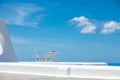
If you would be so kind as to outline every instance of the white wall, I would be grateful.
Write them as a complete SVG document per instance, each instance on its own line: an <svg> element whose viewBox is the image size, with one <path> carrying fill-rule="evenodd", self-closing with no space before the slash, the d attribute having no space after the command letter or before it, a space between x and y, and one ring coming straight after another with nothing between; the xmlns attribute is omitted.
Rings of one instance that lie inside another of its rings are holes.
<svg viewBox="0 0 120 80"><path fill-rule="evenodd" d="M0 20L0 62L16 62L17 60L15 55L13 49L10 38L8 31L5 24L3 20Z"/></svg>
<svg viewBox="0 0 120 80"><path fill-rule="evenodd" d="M89 66L73 65L58 65L42 64L38 64L22 63L0 63L0 72L16 73L29 74L44 75L51 76L66 77L76 77L80 78L78 77L82 78L80 77L85 78L97 78L112 79L116 79L120 80L120 67L112 66Z"/></svg>
<svg viewBox="0 0 120 80"><path fill-rule="evenodd" d="M74 66L72 67L71 68L71 75L82 77L94 77L107 78L120 78L120 67L112 66Z"/></svg>

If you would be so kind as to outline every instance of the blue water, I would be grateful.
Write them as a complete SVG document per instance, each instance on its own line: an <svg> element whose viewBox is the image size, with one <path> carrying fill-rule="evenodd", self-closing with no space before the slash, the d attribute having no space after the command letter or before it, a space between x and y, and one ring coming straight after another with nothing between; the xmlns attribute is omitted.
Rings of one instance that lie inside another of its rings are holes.
<svg viewBox="0 0 120 80"><path fill-rule="evenodd" d="M120 66L120 63L108 63L109 66Z"/></svg>

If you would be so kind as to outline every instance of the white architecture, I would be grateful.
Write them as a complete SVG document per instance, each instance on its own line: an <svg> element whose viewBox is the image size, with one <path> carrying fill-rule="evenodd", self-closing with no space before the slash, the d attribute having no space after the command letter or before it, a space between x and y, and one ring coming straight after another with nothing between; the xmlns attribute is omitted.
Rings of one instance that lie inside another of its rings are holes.
<svg viewBox="0 0 120 80"><path fill-rule="evenodd" d="M86 80L120 80L120 67L118 66L107 66L107 63L99 62L80 62L17 62L17 60L13 50L11 42L8 31L7 30L6 26L3 20L0 20L0 63L0 80L16 80L16 79L21 80L23 79L22 76L18 78L16 76L12 77L9 76L14 73L19 75L21 74L25 74L29 75L29 79L25 79L27 78L26 75L24 80L28 80L33 79L33 75L35 77L37 75L47 77L43 80L83 80L83 79ZM9 73L8 76L3 76L5 73ZM42 79L42 77L40 79L40 77L37 79L36 77L35 80L38 80ZM50 75L52 79L49 78ZM11 62L15 62L16 63L11 63ZM72 79L75 78L77 79ZM13 77L14 79L12 79ZM6 63L7 62L9 63Z"/></svg>
<svg viewBox="0 0 120 80"><path fill-rule="evenodd" d="M25 62L26 63L22 62L18 62L20 63L0 63L0 73L19 74L19 75L22 74L29 75L30 79L25 79L23 80L28 80L32 79L32 77L37 75L40 76L46 76L47 79L45 80L66 80L65 78L70 78L68 79L67 80L120 80L120 67L118 66L98 66L90 65L92 66L88 65L74 65L76 64L71 65L71 63L67 64L67 62L63 63L56 62L54 63L50 62L48 65L48 62L37 62L32 63L28 62L29 63ZM49 79L48 75L49 76L50 76L54 78L56 79ZM9 77L8 79L10 80L14 80ZM39 80L42 78L37 79L36 77L35 80ZM72 78L78 78L76 79L70 79ZM21 80L24 78L20 79L18 78L20 80ZM5 80L7 79L2 79ZM15 79L16 80L17 78Z"/></svg>
<svg viewBox="0 0 120 80"><path fill-rule="evenodd" d="M17 62L16 56L15 56L11 42L8 31L6 27L5 22L2 20L0 20L0 62Z"/></svg>

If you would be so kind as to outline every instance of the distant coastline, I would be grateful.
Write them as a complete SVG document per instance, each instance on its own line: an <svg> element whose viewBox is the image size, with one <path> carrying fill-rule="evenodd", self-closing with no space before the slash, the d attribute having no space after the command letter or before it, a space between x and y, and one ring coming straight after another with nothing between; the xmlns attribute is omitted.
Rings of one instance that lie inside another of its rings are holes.
<svg viewBox="0 0 120 80"><path fill-rule="evenodd" d="M107 65L110 66L120 66L120 63L112 63L108 62ZM23 62L37 62L35 61L20 61ZM65 62L64 60L63 62Z"/></svg>
<svg viewBox="0 0 120 80"><path fill-rule="evenodd" d="M107 65L110 66L120 66L120 63L115 63L107 62ZM22 62L37 62L34 60L27 61L23 60L19 61ZM63 61L61 62L65 62L67 61ZM68 60L68 62L69 62L69 61ZM74 61L73 60L73 62L74 62ZM77 60L77 62L78 62L78 61Z"/></svg>

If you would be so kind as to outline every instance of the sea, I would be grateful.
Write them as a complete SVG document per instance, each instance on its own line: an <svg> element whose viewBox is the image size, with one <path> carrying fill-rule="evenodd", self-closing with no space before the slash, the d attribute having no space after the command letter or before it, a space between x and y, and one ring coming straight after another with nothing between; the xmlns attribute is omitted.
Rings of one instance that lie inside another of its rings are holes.
<svg viewBox="0 0 120 80"><path fill-rule="evenodd" d="M109 67L110 66L120 66L120 63L107 63Z"/></svg>

